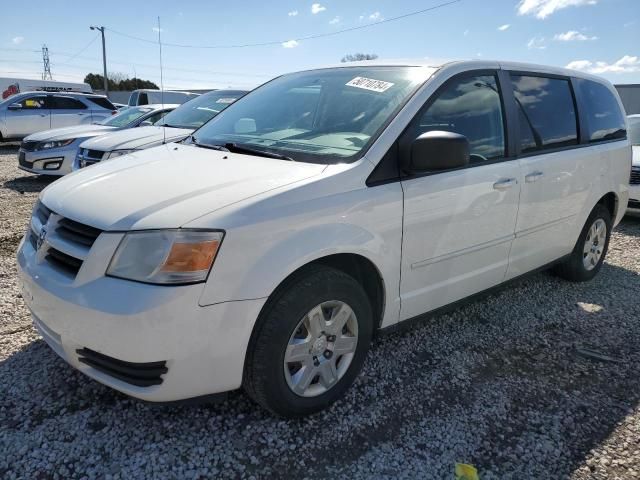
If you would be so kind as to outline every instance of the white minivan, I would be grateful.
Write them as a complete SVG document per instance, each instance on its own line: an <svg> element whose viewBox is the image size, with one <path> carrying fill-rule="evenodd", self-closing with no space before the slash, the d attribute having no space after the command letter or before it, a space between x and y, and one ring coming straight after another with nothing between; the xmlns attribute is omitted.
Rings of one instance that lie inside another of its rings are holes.
<svg viewBox="0 0 640 480"><path fill-rule="evenodd" d="M552 264L559 275L571 281L590 281L602 267L612 229L622 219L628 199L631 151L620 101L612 85L597 77L559 68L486 61L463 61L439 64L379 63L349 64L282 75L246 95L183 141L141 151L133 164L126 156L76 173L50 185L41 193L17 256L24 297L40 333L55 352L86 375L136 398L161 402L214 397L241 387L262 406L282 416L301 416L323 409L343 395L359 373L374 333L455 305L461 300Z"/></svg>
<svg viewBox="0 0 640 480"><path fill-rule="evenodd" d="M197 93L165 90L166 91L151 89L140 89L132 91L129 97L128 104L130 106L137 106L141 105L165 103L182 104L201 95Z"/></svg>

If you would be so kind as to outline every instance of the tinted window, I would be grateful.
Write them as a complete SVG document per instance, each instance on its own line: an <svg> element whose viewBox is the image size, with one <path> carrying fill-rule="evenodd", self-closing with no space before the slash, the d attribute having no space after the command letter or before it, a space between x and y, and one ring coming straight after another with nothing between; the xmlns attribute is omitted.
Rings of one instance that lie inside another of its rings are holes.
<svg viewBox="0 0 640 480"><path fill-rule="evenodd" d="M534 76L511 75L515 97L519 112L519 119L521 151L524 153L573 145L578 143L576 114L569 80Z"/></svg>
<svg viewBox="0 0 640 480"><path fill-rule="evenodd" d="M244 92L236 91L214 91L195 98L183 104L168 114L160 121L159 125L163 125L180 128L195 129L200 127L210 120L238 99L244 95Z"/></svg>
<svg viewBox="0 0 640 480"><path fill-rule="evenodd" d="M14 102L21 104L23 109L41 109L45 108L46 96L36 96L34 97L30 97L23 99L18 102Z"/></svg>
<svg viewBox="0 0 640 480"><path fill-rule="evenodd" d="M100 107L110 110L116 110L116 108L107 98L101 97L87 97L87 100L92 103L99 106Z"/></svg>
<svg viewBox="0 0 640 480"><path fill-rule="evenodd" d="M152 108L146 107L130 107L103 121L102 124L104 125L118 127L123 127L128 125L132 122L146 114L152 111Z"/></svg>
<svg viewBox="0 0 640 480"><path fill-rule="evenodd" d="M70 97L66 97L54 96L53 99L53 103L51 108L56 109L87 109L86 105L76 99Z"/></svg>
<svg viewBox="0 0 640 480"><path fill-rule="evenodd" d="M145 105L149 104L148 97L147 93L143 93L145 92L139 94L138 105Z"/></svg>
<svg viewBox="0 0 640 480"><path fill-rule="evenodd" d="M496 78L492 76L475 76L454 80L443 90L424 112L419 115L417 125L411 129L411 135L417 136L428 131L441 130L453 132L464 135L470 143L471 162L480 162L505 156L504 126L500 96Z"/></svg>
<svg viewBox="0 0 640 480"><path fill-rule="evenodd" d="M140 92L132 92L130 96L128 104L129 106L133 106L137 105L137 101L139 93Z"/></svg>
<svg viewBox="0 0 640 480"><path fill-rule="evenodd" d="M164 111L159 111L152 115L146 119L145 118L145 122L149 122L153 124L154 124L165 116L165 115L170 112Z"/></svg>
<svg viewBox="0 0 640 480"><path fill-rule="evenodd" d="M588 138L590 142L595 142L621 138L626 138L626 131L625 120L620 108L617 100L611 91L605 86L597 82L581 79L577 80L581 96L581 106L586 117L586 121L588 133Z"/></svg>

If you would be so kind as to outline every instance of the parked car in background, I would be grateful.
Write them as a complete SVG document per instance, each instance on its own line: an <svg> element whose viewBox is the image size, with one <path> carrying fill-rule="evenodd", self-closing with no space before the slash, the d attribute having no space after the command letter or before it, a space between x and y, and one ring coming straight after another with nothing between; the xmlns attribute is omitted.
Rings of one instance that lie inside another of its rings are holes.
<svg viewBox="0 0 640 480"><path fill-rule="evenodd" d="M0 141L19 140L31 134L55 128L94 123L104 120L118 112L115 106L104 96L69 92L52 94L39 92L28 92L15 95L0 103Z"/></svg>
<svg viewBox="0 0 640 480"><path fill-rule="evenodd" d="M171 401L217 394L243 387L255 401L276 414L294 417L314 413L340 398L354 381L363 364L374 332L446 307L528 273L554 265L556 274L570 281L588 281L597 275L605 258L612 229L624 216L632 154L622 107L614 87L601 78L565 69L509 62L471 61L438 64L365 62L283 75L257 88L179 144L166 145L136 154L136 163L125 157L78 172L46 187L34 209L30 228L18 249L18 269L35 326L55 352L86 375L127 394L150 401Z"/></svg>
<svg viewBox="0 0 640 480"><path fill-rule="evenodd" d="M164 116L179 106L175 104L167 104L165 105L151 105L135 107L130 107L96 124L74 126L48 130L27 136L21 144L18 154L18 165L20 169L36 174L58 176L64 175L72 171L72 166L78 152L79 145L85 140L115 131L141 126L149 126L161 120Z"/></svg>
<svg viewBox="0 0 640 480"><path fill-rule="evenodd" d="M632 146L632 153L633 157L632 162L632 167L630 179L630 197L628 207L628 213L640 214L640 114L627 116L629 132L629 136Z"/></svg>
<svg viewBox="0 0 640 480"><path fill-rule="evenodd" d="M121 110L128 107L128 105L120 103L113 102L113 105L119 110Z"/></svg>
<svg viewBox="0 0 640 480"><path fill-rule="evenodd" d="M81 144L76 160L73 164L73 170L83 168L89 165L163 144L182 140L227 107L248 92L240 90L217 90L197 97L182 105L166 116L154 126L142 127L137 129L111 133L101 137L87 140Z"/></svg>
<svg viewBox="0 0 640 480"><path fill-rule="evenodd" d="M166 103L173 103L182 104L201 95L197 93L165 90L164 91L151 89L140 89L138 90L134 90L130 95L128 103L129 106L145 105L149 104Z"/></svg>

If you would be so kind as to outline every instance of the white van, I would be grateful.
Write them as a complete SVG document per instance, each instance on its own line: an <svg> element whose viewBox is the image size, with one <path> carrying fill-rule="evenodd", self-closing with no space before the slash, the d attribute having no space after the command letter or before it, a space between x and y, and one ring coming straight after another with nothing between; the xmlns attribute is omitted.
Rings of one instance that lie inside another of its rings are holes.
<svg viewBox="0 0 640 480"><path fill-rule="evenodd" d="M172 91L165 90L165 91L150 89L141 89L135 90L129 95L128 106L134 106L152 104L170 103L171 104L182 104L193 98L199 96L199 94L190 92Z"/></svg>
<svg viewBox="0 0 640 480"><path fill-rule="evenodd" d="M249 93L182 141L138 152L135 163L125 156L75 173L48 186L41 194L17 257L24 298L43 337L61 357L88 376L134 397L161 402L216 395L242 387L262 406L280 415L299 416L317 412L342 396L359 373L374 333L455 305L459 301L550 265L558 275L570 281L590 281L602 267L612 229L622 219L628 201L631 152L622 107L614 87L598 77L564 69L506 62L467 61L444 63L358 63L282 75Z"/></svg>

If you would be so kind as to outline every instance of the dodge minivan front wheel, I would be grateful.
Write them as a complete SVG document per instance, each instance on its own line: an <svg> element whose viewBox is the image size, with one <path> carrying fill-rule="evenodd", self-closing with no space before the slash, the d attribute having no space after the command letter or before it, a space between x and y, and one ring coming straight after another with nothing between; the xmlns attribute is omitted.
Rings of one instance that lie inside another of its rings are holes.
<svg viewBox="0 0 640 480"><path fill-rule="evenodd" d="M604 261L608 248L612 226L612 221L610 211L602 205L598 204L594 208L586 222L574 249L571 255L567 260L556 267L555 272L561 277L571 281L587 281L592 279L599 271Z"/></svg>
<svg viewBox="0 0 640 480"><path fill-rule="evenodd" d="M255 401L276 414L287 417L296 417L310 414L325 408L342 396L352 383L360 370L370 344L372 333L372 311L367 295L356 280L342 271L322 266L312 266L294 275L266 305L258 321L247 352L244 380L244 388Z"/></svg>

